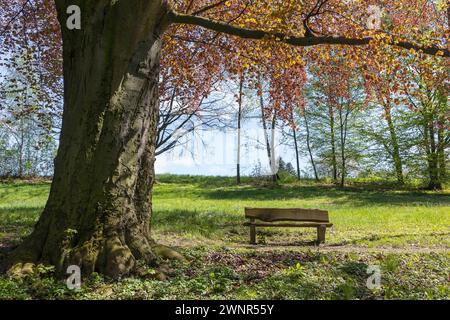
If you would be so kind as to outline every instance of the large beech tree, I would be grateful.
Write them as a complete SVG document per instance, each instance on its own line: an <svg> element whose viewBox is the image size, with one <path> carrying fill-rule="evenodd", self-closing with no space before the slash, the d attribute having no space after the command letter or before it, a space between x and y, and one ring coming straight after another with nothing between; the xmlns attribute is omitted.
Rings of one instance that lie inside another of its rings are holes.
<svg viewBox="0 0 450 320"><path fill-rule="evenodd" d="M56 159L54 177L48 201L35 229L9 257L9 266L16 270L22 270L31 264L41 263L54 265L60 273L69 265L79 265L84 275L96 271L112 277L124 276L134 271L138 260L155 263L158 252L151 238L152 186L154 181L155 135L158 120L160 67L162 63L166 74L188 76L186 70L196 70L195 74L205 79L220 66L232 74L238 74L245 70L250 84L262 73L271 85L271 102L274 106L293 105L292 100L281 103L279 99L295 99L300 91L283 76L289 70L301 69L309 59L324 60L343 59L350 65L364 66L364 61L380 50L391 50L399 54L450 56L450 51L443 45L447 28L440 23L442 16L446 17L446 2L437 8L433 1L401 0L384 1L292 0L286 1L252 0L206 1L180 0L167 2L163 0L54 0L63 42L64 109L59 151ZM387 31L367 29L367 4L378 4L389 13ZM78 5L82 12L81 30L66 28L67 8L72 5ZM208 48L194 61L188 57L198 47ZM292 95L276 95L282 87L286 94L289 87ZM182 69L187 61L197 65ZM27 5L31 1L17 0L19 4ZM337 49L330 56L330 45ZM283 116L282 109L277 114Z"/></svg>

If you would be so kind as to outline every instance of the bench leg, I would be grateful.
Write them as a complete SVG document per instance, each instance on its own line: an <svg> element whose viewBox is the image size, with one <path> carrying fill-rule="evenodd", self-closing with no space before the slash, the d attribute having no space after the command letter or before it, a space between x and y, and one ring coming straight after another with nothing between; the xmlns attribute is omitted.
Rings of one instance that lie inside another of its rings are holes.
<svg viewBox="0 0 450 320"><path fill-rule="evenodd" d="M250 244L255 245L256 245L256 227L254 226L250 226Z"/></svg>
<svg viewBox="0 0 450 320"><path fill-rule="evenodd" d="M250 225L250 244L255 245L256 245L256 226L252 225ZM254 219L250 219L250 223L254 223L255 220Z"/></svg>
<svg viewBox="0 0 450 320"><path fill-rule="evenodd" d="M325 243L325 240L326 226L321 226L317 227L317 244Z"/></svg>

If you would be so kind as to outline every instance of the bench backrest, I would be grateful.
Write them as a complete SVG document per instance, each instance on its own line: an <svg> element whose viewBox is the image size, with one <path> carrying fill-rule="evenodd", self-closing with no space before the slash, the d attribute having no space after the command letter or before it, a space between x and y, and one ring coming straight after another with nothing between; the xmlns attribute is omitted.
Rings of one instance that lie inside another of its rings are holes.
<svg viewBox="0 0 450 320"><path fill-rule="evenodd" d="M287 209L279 208L245 208L245 214L246 218L260 220L266 222L289 221L322 222L329 223L329 216L327 211L315 209L311 209L291 208Z"/></svg>

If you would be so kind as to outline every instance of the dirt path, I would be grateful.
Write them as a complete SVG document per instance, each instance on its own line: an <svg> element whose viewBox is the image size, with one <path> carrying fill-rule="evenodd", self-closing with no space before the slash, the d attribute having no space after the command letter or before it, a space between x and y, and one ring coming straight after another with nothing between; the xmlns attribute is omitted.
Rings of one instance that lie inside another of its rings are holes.
<svg viewBox="0 0 450 320"><path fill-rule="evenodd" d="M236 245L227 247L239 249L252 249L259 252L272 251L303 251L308 250L320 252L332 252L355 253L368 253L373 252L394 253L398 254L415 253L421 253L425 254L434 253L450 254L450 248L446 247L434 247L430 248L424 247L417 247L407 246L399 248L395 247L380 246L378 247L367 247L351 245L336 246L330 245L331 246L322 245L318 247L316 246L282 246L274 245L276 246L269 245L261 246L239 245Z"/></svg>
<svg viewBox="0 0 450 320"><path fill-rule="evenodd" d="M256 252L277 252L284 251L297 252L314 251L328 253L326 252L357 253L368 253L375 252L399 254L428 254L432 253L445 254L450 254L450 247L444 246L423 247L413 246L394 247L390 246L375 246L373 247L359 246L352 244L339 245L335 244L328 244L317 246L310 242L306 242L300 245L295 245L287 243L276 243L262 244L254 246L244 242L236 242L216 240L206 239L191 239L178 236L171 234L170 236L156 237L156 241L161 244L171 247L183 249L188 249L198 247L225 247L230 249L245 250L252 250ZM14 246L15 241L11 238L3 236L0 240L0 255L4 254L10 251Z"/></svg>
<svg viewBox="0 0 450 320"><path fill-rule="evenodd" d="M216 241L207 239L203 240L183 238L183 237L172 236L168 239L167 237L156 240L161 244L182 249L187 249L201 246L222 247L233 249L253 250L257 252L284 251L305 251L332 252L355 253L363 253L378 252L400 254L416 253L427 254L431 253L450 254L450 247L444 246L423 247L413 246L396 247L388 246L379 246L371 247L359 246L351 244L341 245L328 244L317 246L312 243L306 243L301 245L283 244L271 243L273 244L263 244L254 246L247 243L241 243L225 241Z"/></svg>

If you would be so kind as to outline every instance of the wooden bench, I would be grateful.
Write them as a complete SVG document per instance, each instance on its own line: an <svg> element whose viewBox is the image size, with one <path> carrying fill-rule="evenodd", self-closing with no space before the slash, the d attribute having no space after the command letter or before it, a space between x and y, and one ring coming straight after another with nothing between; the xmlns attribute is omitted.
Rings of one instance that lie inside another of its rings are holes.
<svg viewBox="0 0 450 320"><path fill-rule="evenodd" d="M250 244L256 244L256 227L306 227L317 228L317 244L324 243L325 239L326 228L332 227L333 225L329 220L329 216L327 211L312 209L307 209L293 208L289 209L273 208L245 208L245 216L250 221L243 224L250 227Z"/></svg>

